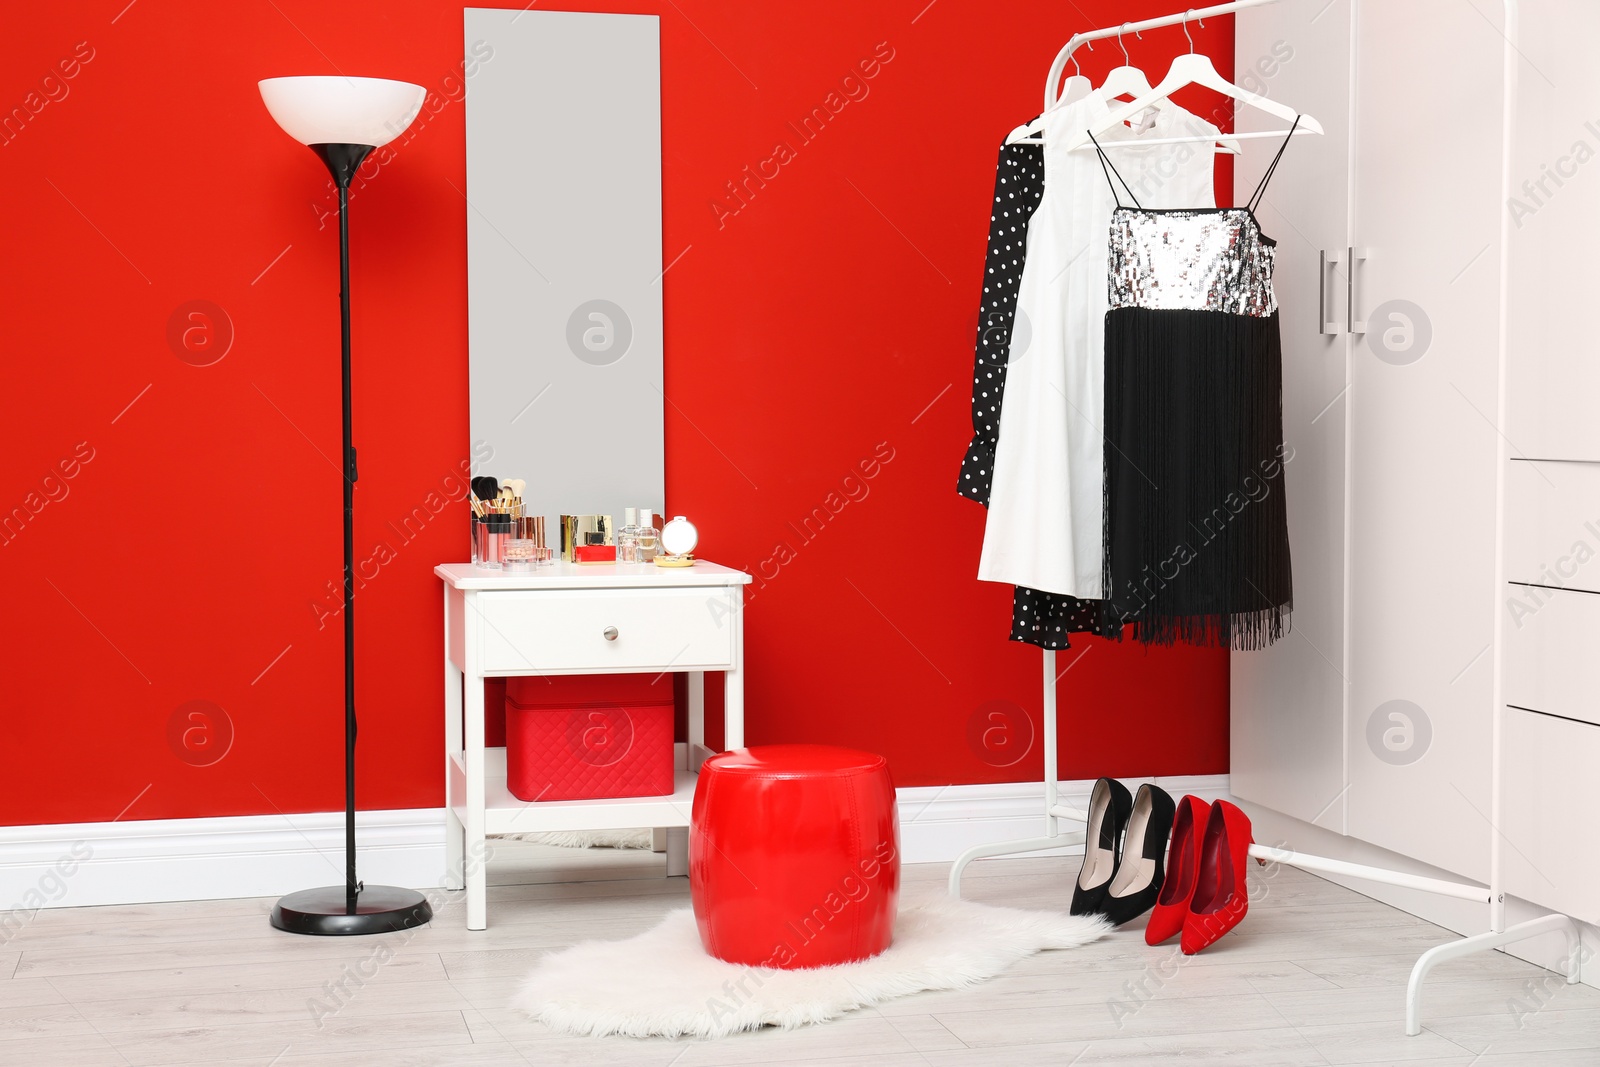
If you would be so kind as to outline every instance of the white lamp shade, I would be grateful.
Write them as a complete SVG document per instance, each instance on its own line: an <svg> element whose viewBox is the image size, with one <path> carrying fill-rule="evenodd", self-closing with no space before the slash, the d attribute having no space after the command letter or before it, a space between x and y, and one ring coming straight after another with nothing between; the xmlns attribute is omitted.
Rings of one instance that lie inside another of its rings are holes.
<svg viewBox="0 0 1600 1067"><path fill-rule="evenodd" d="M420 111L426 92L422 86L397 80L335 76L306 76L265 79L258 83L266 108L278 124L290 135L303 144L357 144L380 147L403 133Z"/></svg>

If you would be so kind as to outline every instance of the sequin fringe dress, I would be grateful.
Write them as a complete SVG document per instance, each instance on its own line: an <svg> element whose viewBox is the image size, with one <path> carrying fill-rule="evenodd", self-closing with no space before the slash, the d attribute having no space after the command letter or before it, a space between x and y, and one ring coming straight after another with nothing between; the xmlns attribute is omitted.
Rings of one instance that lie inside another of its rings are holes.
<svg viewBox="0 0 1600 1067"><path fill-rule="evenodd" d="M1113 214L1109 242L1109 308L1105 320L1105 587L1112 609L1143 643L1184 643L1249 649L1264 647L1289 632L1292 594L1283 471L1292 458L1283 442L1281 353L1277 305L1272 283L1276 243L1262 234L1253 211L1282 154L1282 147L1246 208L1151 210L1120 205ZM1101 154L1109 182L1116 171Z"/></svg>

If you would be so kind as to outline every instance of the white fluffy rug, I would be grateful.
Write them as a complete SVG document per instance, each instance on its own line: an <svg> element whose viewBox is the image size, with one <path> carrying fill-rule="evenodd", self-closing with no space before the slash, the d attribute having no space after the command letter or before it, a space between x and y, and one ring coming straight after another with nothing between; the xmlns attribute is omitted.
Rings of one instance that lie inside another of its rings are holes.
<svg viewBox="0 0 1600 1067"><path fill-rule="evenodd" d="M908 902L902 898L893 946L875 958L833 967L789 971L725 963L703 951L691 909L672 911L653 930L623 941L587 941L541 958L510 1004L558 1031L587 1035L719 1037L767 1025L789 1029L833 1019L848 1011L920 991L960 988L993 977L1012 963L1044 949L1069 949L1094 941L1110 928L1100 918L994 907L939 895Z"/></svg>
<svg viewBox="0 0 1600 1067"><path fill-rule="evenodd" d="M647 828L639 829L613 830L536 832L502 835L505 839L518 840L547 845L574 848L652 849L653 832Z"/></svg>

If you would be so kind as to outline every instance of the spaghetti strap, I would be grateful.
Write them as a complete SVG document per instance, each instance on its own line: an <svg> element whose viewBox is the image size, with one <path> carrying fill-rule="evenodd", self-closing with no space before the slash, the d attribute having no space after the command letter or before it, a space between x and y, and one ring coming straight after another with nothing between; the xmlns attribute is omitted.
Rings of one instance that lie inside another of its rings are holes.
<svg viewBox="0 0 1600 1067"><path fill-rule="evenodd" d="M1259 204L1266 187L1277 167L1291 138L1297 129L1301 116L1297 114L1289 132L1266 170L1246 206L1252 213Z"/></svg>
<svg viewBox="0 0 1600 1067"><path fill-rule="evenodd" d="M1143 209L1141 205L1125 181L1105 154L1092 132L1088 132L1088 136L1094 145L1118 208L1125 207L1121 203L1116 187L1116 183L1120 183L1133 202L1134 206ZM1113 183L1112 175L1116 175Z"/></svg>

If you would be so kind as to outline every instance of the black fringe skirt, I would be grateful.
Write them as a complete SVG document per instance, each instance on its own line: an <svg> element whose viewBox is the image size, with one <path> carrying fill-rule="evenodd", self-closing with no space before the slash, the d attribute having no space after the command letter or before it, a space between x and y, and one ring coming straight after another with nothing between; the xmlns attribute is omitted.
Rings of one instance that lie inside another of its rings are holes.
<svg viewBox="0 0 1600 1067"><path fill-rule="evenodd" d="M1293 457L1283 442L1281 350L1277 315L1256 317L1201 310L1160 310L1126 307L1107 312L1105 351L1105 589L1113 615L1132 625L1131 637L1149 644L1185 643L1248 649L1262 648L1289 632L1292 596L1283 471Z"/></svg>

